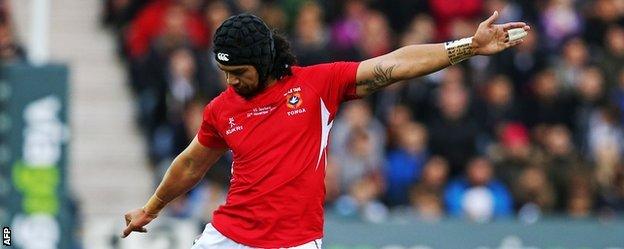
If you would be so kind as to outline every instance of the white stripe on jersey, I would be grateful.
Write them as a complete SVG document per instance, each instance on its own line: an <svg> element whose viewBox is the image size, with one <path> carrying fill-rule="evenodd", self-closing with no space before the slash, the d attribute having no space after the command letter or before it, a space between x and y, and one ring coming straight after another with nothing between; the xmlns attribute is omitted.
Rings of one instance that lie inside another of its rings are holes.
<svg viewBox="0 0 624 249"><path fill-rule="evenodd" d="M329 123L329 119L330 113L324 102L322 98L320 99L321 111L321 129L322 127L321 141L317 163L315 170L318 169L319 164L324 152L326 152L326 148L328 143L329 133L333 125L333 121Z"/></svg>

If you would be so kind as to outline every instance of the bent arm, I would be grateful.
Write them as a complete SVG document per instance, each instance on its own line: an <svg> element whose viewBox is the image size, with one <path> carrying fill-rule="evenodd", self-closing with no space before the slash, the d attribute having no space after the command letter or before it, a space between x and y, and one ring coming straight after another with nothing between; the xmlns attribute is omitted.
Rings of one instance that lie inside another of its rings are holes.
<svg viewBox="0 0 624 249"><path fill-rule="evenodd" d="M179 196L187 192L195 186L203 177L210 168L225 152L228 148L222 148L218 149L205 147L199 143L196 136L188 147L176 157L167 171L157 189L144 208L144 211L149 214L157 214L168 203Z"/></svg>

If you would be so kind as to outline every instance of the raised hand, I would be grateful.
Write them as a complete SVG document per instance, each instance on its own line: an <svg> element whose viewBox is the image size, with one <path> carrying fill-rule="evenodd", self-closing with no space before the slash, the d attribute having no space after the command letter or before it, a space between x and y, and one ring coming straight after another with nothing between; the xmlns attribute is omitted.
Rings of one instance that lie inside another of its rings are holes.
<svg viewBox="0 0 624 249"><path fill-rule="evenodd" d="M508 30L519 28L529 32L530 28L525 22L513 22L502 24L494 24L494 23L498 17L498 11L495 11L488 19L480 23L476 32L472 40L472 45L476 55L489 55L497 53L507 48L514 46L523 42L523 39L511 40L509 38Z"/></svg>

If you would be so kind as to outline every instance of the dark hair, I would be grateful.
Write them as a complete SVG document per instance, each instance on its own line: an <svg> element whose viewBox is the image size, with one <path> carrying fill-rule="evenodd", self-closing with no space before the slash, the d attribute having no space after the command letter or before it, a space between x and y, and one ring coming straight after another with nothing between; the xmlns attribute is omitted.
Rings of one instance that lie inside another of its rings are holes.
<svg viewBox="0 0 624 249"><path fill-rule="evenodd" d="M269 76L275 79L280 79L286 76L292 75L291 66L296 65L297 61L295 55L291 52L290 44L286 38L276 30L272 30L275 52L275 56L273 62L272 69L269 73Z"/></svg>

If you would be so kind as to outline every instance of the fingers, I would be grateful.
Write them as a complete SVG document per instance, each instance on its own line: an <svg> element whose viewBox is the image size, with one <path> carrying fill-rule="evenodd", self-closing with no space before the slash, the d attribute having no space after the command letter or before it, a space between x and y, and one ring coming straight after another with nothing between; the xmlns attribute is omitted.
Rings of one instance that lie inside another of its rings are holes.
<svg viewBox="0 0 624 249"><path fill-rule="evenodd" d="M517 45L523 42L525 40L523 39L518 39L520 40L516 40L509 42L507 42L506 45L507 48L516 46Z"/></svg>
<svg viewBox="0 0 624 249"><path fill-rule="evenodd" d="M523 41L524 43L524 39L518 39L520 40L516 40L509 43L509 46L512 47L522 43Z"/></svg>
<svg viewBox="0 0 624 249"><path fill-rule="evenodd" d="M122 233L122 236L120 237L125 238L133 231L133 227L131 226L127 226Z"/></svg>
<svg viewBox="0 0 624 249"><path fill-rule="evenodd" d="M127 226L122 233L122 238L126 238L130 233L134 231L134 232L145 233L147 232L147 229L144 227L137 227L131 224L132 225Z"/></svg>
<svg viewBox="0 0 624 249"><path fill-rule="evenodd" d="M528 30L531 28L523 22L509 22L511 23L506 23L502 25L503 30L506 31L511 30L509 29L522 28L527 28L524 30Z"/></svg>
<svg viewBox="0 0 624 249"><path fill-rule="evenodd" d="M497 19L499 14L498 15L498 11L495 11L490 17L481 23L482 25L489 26L493 24L496 20Z"/></svg>
<svg viewBox="0 0 624 249"><path fill-rule="evenodd" d="M121 237L124 238L126 238L131 232L136 231L134 232L146 233L147 231L147 229L146 228L142 226L138 226L134 223L132 223L132 219L131 219L130 215L125 215L126 227L122 233Z"/></svg>

